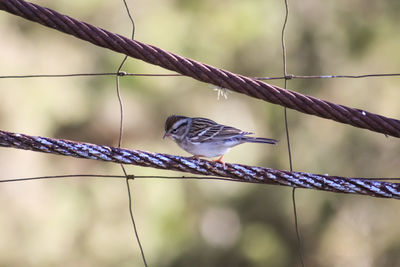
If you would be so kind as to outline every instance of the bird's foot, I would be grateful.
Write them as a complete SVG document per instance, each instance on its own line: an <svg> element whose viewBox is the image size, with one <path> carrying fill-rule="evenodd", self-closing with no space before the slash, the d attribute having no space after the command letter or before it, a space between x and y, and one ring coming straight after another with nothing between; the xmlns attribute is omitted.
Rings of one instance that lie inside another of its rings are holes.
<svg viewBox="0 0 400 267"><path fill-rule="evenodd" d="M223 155L221 156L216 160L212 160L215 162L221 163L223 166L225 170L226 165L225 167L225 162L222 161Z"/></svg>

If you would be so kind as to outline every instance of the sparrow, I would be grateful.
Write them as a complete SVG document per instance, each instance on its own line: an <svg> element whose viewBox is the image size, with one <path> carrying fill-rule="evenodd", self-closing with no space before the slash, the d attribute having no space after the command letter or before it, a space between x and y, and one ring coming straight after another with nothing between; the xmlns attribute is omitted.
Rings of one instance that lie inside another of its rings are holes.
<svg viewBox="0 0 400 267"><path fill-rule="evenodd" d="M243 131L233 127L220 124L210 119L197 117L192 118L178 115L170 115L165 122L165 132L162 138L169 137L173 140L183 149L197 158L200 157L204 157L208 158L219 157L216 161L224 164L222 161L223 156L233 147L245 143L257 143L276 144L278 140L266 138L247 136L254 133Z"/></svg>

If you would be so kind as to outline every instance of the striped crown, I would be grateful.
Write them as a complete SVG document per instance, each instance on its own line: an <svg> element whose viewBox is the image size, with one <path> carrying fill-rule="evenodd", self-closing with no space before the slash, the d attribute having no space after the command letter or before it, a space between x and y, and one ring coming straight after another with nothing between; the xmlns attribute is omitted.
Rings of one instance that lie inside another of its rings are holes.
<svg viewBox="0 0 400 267"><path fill-rule="evenodd" d="M168 117L165 123L165 131L168 131L177 121L182 119L186 119L188 117L176 115L172 115Z"/></svg>

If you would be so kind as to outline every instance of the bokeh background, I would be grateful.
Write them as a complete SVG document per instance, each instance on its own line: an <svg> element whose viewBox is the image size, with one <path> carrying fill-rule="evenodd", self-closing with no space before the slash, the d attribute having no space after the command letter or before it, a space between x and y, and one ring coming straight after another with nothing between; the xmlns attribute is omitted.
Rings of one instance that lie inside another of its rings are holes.
<svg viewBox="0 0 400 267"><path fill-rule="evenodd" d="M150 266L299 266L290 188L211 181L137 180L133 182L133 207L139 234ZM127 192L124 179L74 178L0 184L0 266L141 266L142 262L129 217ZM281 31L285 8L282 0L219 1L215 0L128 0L136 25L136 39L184 56L241 74L260 77L282 75ZM282 140L278 146L241 145L225 156L225 161L283 169L289 168L282 107L234 93L218 100L214 87L186 77L122 77L121 84L125 113L123 147L183 155L188 155L169 140L162 140L164 119L171 114L205 117L268 137ZM290 13L286 36L288 72L299 75L400 73L399 1L346 0L326 0L289 1ZM0 130L117 146L119 126L119 112L114 77L77 77L69 78L0 79ZM298 218L306 266L400 266L400 206L398 201L297 189ZM398 139L295 112L288 111L294 170L357 177L398 177L400 148ZM0 75L114 72L124 56L92 45L4 12L0 12ZM320 98L400 119L399 77L387 78L292 80L287 85L291 89ZM119 165L2 148L0 152L0 179L63 174L122 174ZM36 1L34 2L128 37L132 28L121 1L89 0L85 1ZM133 73L169 73L163 69L129 58L123 70ZM147 168L127 166L128 173L138 175L170 175L175 173ZM273 81L274 85L283 86L283 81Z"/></svg>

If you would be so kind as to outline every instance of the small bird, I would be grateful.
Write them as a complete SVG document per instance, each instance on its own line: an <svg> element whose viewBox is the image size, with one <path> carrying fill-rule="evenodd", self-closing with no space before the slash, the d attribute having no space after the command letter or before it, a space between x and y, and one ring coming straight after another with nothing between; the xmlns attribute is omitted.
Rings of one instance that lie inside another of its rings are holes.
<svg viewBox="0 0 400 267"><path fill-rule="evenodd" d="M236 128L216 123L216 122L209 119L196 117L197 118L191 118L177 115L173 115L168 117L165 123L165 132L163 138L170 137L183 149L196 157L205 157L209 158L216 157L220 157L216 161L224 164L222 161L223 156L234 146L244 143L260 143L275 144L279 141L273 139L254 137L250 137L251 132L246 132Z"/></svg>

